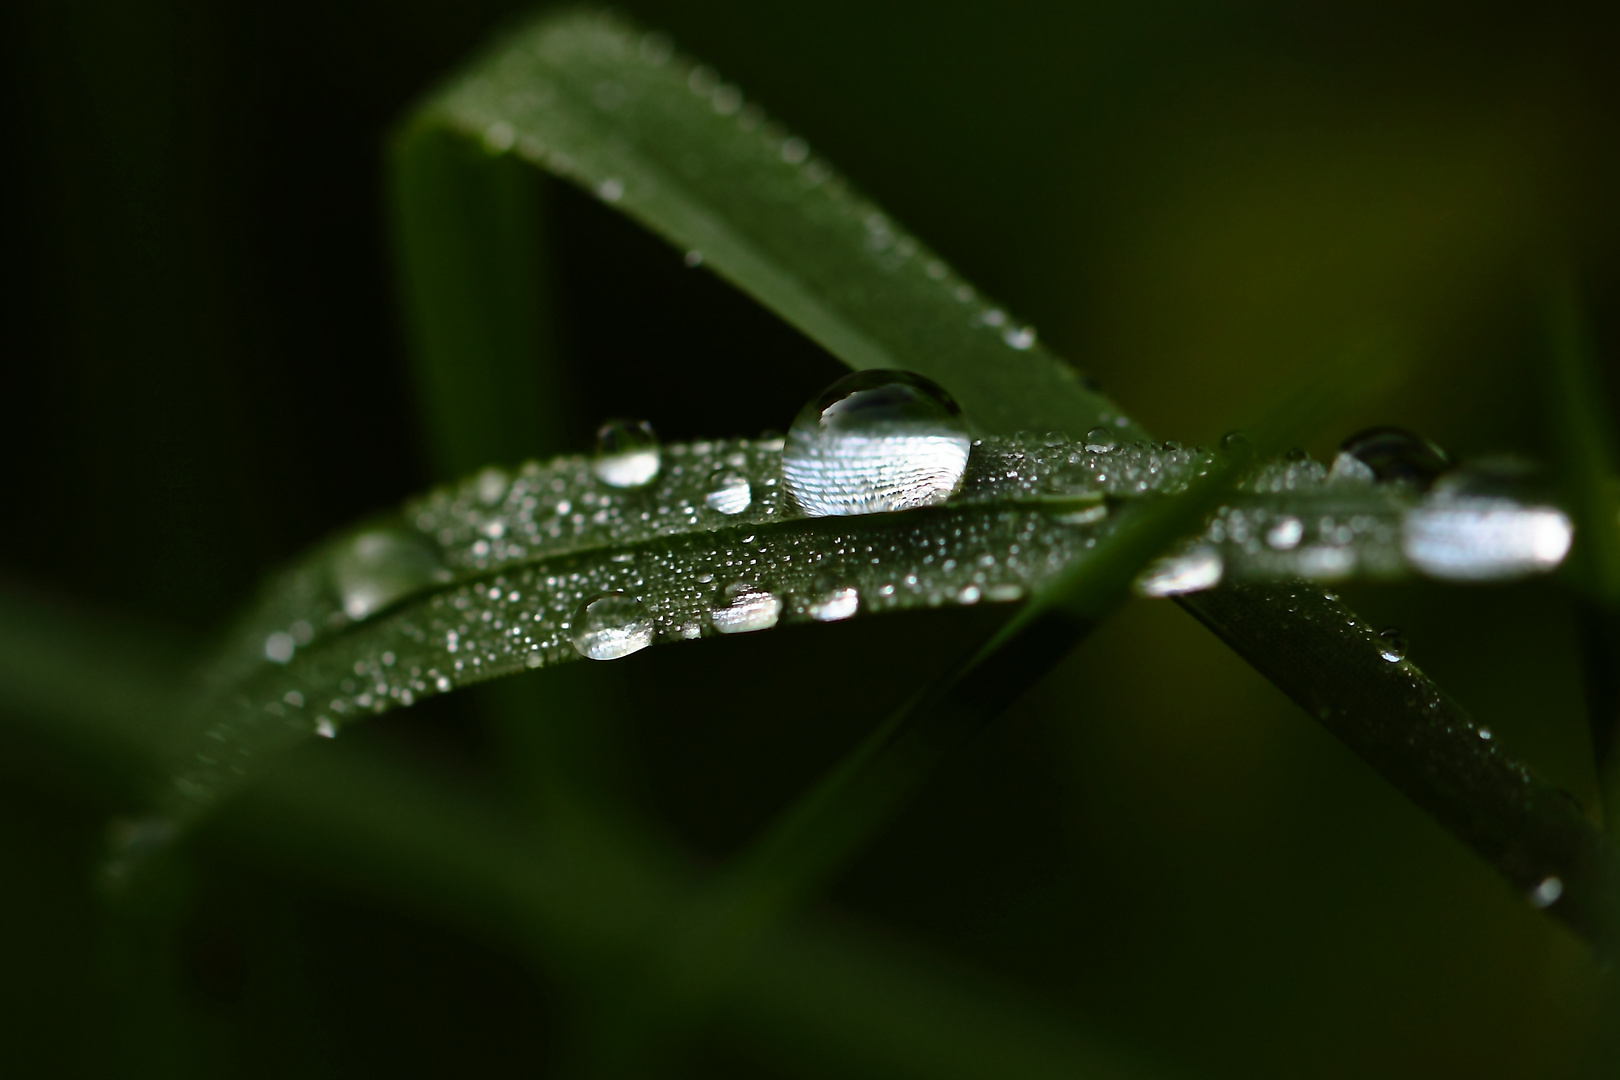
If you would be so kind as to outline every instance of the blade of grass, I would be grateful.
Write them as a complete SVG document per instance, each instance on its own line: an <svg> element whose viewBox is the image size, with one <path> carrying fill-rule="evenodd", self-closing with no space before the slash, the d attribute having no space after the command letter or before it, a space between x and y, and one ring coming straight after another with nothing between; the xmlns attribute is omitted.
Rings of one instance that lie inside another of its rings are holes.
<svg viewBox="0 0 1620 1080"><path fill-rule="evenodd" d="M1576 539L1569 560L1580 588L1584 670L1589 721L1598 773L1606 794L1608 823L1620 822L1620 782L1615 755L1616 738L1620 733L1620 486L1620 446L1605 405L1608 398L1572 273L1565 273L1550 289L1543 315L1549 355L1545 364L1549 418L1560 482L1576 522Z"/></svg>
<svg viewBox="0 0 1620 1080"><path fill-rule="evenodd" d="M1084 431L1097 421L1120 423L1128 435L1140 431L994 306L815 158L806 143L743 109L741 94L710 71L674 54L668 42L610 16L586 13L543 18L501 43L427 104L412 123L459 132L496 155L510 152L595 194L703 261L853 367L902 366L943 382L991 430L1050 427ZM1347 725L1394 709L1410 725L1425 722L1417 701L1390 701L1356 677L1365 656L1322 627L1301 625L1297 638L1279 639L1260 633L1245 600L1223 589L1199 598L1196 616L1265 672L1286 672L1297 655L1312 654L1319 669L1333 670ZM1408 764L1440 773L1466 763L1429 760ZM1332 604L1320 589L1306 587L1315 604Z"/></svg>

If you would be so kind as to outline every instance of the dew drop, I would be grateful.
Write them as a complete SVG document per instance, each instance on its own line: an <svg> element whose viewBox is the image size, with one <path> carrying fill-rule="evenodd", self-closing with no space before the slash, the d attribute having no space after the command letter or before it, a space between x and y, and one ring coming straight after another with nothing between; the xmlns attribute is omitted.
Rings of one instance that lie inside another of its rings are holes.
<svg viewBox="0 0 1620 1080"><path fill-rule="evenodd" d="M1108 453L1117 448L1118 444L1117 436L1114 431L1106 427L1100 426L1092 429L1088 432L1084 444L1087 451L1093 453Z"/></svg>
<svg viewBox="0 0 1620 1080"><path fill-rule="evenodd" d="M858 611L859 597L857 588L822 579L817 581L815 598L807 605L806 612L813 620L824 622L840 621L852 617Z"/></svg>
<svg viewBox="0 0 1620 1080"><path fill-rule="evenodd" d="M753 500L750 482L740 473L729 470L719 470L711 476L705 498L706 505L717 512L728 515L735 515L747 509Z"/></svg>
<svg viewBox="0 0 1620 1080"><path fill-rule="evenodd" d="M889 370L867 370L840 379L800 411L787 435L782 462L785 484L807 517L859 515L904 510L943 502L961 485L972 441L958 405L942 387L917 374Z"/></svg>
<svg viewBox="0 0 1620 1080"><path fill-rule="evenodd" d="M1557 507L1535 500L1535 493L1527 488L1525 467L1512 462L1478 462L1453 471L1439 481L1420 503L1407 511L1402 520L1402 550L1409 562L1425 574L1448 581L1502 581L1550 571L1560 566L1572 545L1574 526L1569 516Z"/></svg>
<svg viewBox="0 0 1620 1080"><path fill-rule="evenodd" d="M1036 340L1036 331L1031 327L1025 326L1018 328L1010 327L1003 332L1003 342L1015 350L1023 351L1032 348Z"/></svg>
<svg viewBox="0 0 1620 1080"><path fill-rule="evenodd" d="M690 249L685 254L683 258L684 265L690 268L696 268L703 264L704 258L702 251L695 249Z"/></svg>
<svg viewBox="0 0 1620 1080"><path fill-rule="evenodd" d="M335 556L331 564L332 580L345 614L355 621L367 618L383 608L433 583L447 581L451 576L434 549L422 538L393 529L378 529L360 533L348 541Z"/></svg>
<svg viewBox="0 0 1620 1080"><path fill-rule="evenodd" d="M317 720L315 732L318 736L329 739L336 737L337 731L335 724L331 719L325 716L321 716Z"/></svg>
<svg viewBox="0 0 1620 1080"><path fill-rule="evenodd" d="M1163 557L1148 566L1135 582L1136 591L1143 596L1157 598L1175 596L1206 590L1220 583L1224 570L1224 564L1220 553L1212 547L1200 545L1180 553Z"/></svg>
<svg viewBox="0 0 1620 1080"><path fill-rule="evenodd" d="M1533 906L1539 909L1545 909L1558 901L1563 894L1564 886L1560 878L1553 875L1548 875L1531 891L1529 899Z"/></svg>
<svg viewBox="0 0 1620 1080"><path fill-rule="evenodd" d="M1220 441L1220 446L1222 450L1230 453L1245 449L1251 444L1247 433L1241 430L1232 430L1223 435Z"/></svg>
<svg viewBox="0 0 1620 1080"><path fill-rule="evenodd" d="M1407 648L1405 640L1398 628L1391 627L1378 632L1380 654L1385 661L1392 663L1399 663L1405 659Z"/></svg>
<svg viewBox="0 0 1620 1080"><path fill-rule="evenodd" d="M266 658L275 663L286 664L292 659L296 646L294 638L288 633L281 631L276 631L267 636L264 645L264 654Z"/></svg>
<svg viewBox="0 0 1620 1080"><path fill-rule="evenodd" d="M592 465L593 473L605 483L616 488L636 488L648 484L658 475L661 464L661 452L657 437L649 422L615 419L607 422L598 431L596 452Z"/></svg>
<svg viewBox="0 0 1620 1080"><path fill-rule="evenodd" d="M710 611L712 623L718 631L725 634L743 633L767 629L776 625L782 609L782 602L777 596L749 582L735 582L724 590L728 605Z"/></svg>
<svg viewBox="0 0 1620 1080"><path fill-rule="evenodd" d="M598 596L581 605L574 617L572 625L572 641L579 654L592 660L615 660L639 651L653 643L654 622L641 602L623 592L610 592Z"/></svg>
<svg viewBox="0 0 1620 1080"><path fill-rule="evenodd" d="M1292 516L1285 516L1278 519L1267 531L1265 539L1268 546L1275 550L1286 551L1294 549L1303 537L1304 526L1300 519Z"/></svg>
<svg viewBox="0 0 1620 1080"><path fill-rule="evenodd" d="M1362 430L1350 436L1341 444L1340 455L1365 467L1376 481L1400 483L1427 489L1438 476L1450 467L1450 459L1437 445L1410 430L1392 426L1380 426ZM1356 473L1348 460L1342 467L1336 458L1334 469L1346 477Z"/></svg>

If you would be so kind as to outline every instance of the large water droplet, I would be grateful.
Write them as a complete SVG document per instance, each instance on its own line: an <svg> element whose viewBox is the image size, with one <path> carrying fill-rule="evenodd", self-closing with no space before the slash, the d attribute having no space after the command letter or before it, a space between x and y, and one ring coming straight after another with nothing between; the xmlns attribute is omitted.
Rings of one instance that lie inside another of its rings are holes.
<svg viewBox="0 0 1620 1080"><path fill-rule="evenodd" d="M595 660L614 660L637 652L651 645L654 637L654 622L641 602L623 592L613 592L600 595L584 603L577 612L572 622L572 641L577 651L584 657Z"/></svg>
<svg viewBox="0 0 1620 1080"><path fill-rule="evenodd" d="M718 631L726 634L743 633L772 628L777 623L783 604L777 596L749 582L735 582L726 589L727 606L711 609L711 620Z"/></svg>
<svg viewBox="0 0 1620 1080"><path fill-rule="evenodd" d="M647 485L658 475L661 464L660 444L652 427L647 421L616 419L607 422L598 430L596 454L591 466L595 475L606 484L620 488L633 488Z"/></svg>
<svg viewBox="0 0 1620 1080"><path fill-rule="evenodd" d="M1398 663L1405 659L1407 648L1404 638L1398 628L1392 627L1380 631L1378 635L1380 654L1385 661L1392 663Z"/></svg>
<svg viewBox="0 0 1620 1080"><path fill-rule="evenodd" d="M1118 445L1118 440L1116 432L1106 427L1099 426L1090 430L1086 437L1084 445L1086 450L1093 453L1105 453L1113 451Z"/></svg>
<svg viewBox="0 0 1620 1080"><path fill-rule="evenodd" d="M1220 582L1224 569L1223 557L1212 547L1200 545L1183 552L1163 557L1148 566L1135 582L1136 591L1143 596L1157 598L1176 596L1212 588Z"/></svg>
<svg viewBox="0 0 1620 1080"><path fill-rule="evenodd" d="M1348 461L1335 460L1334 474L1342 478L1359 474L1351 462L1358 463L1372 473L1372 478L1380 482L1395 482L1426 488L1451 465L1449 457L1434 443L1407 429L1391 426L1380 426L1362 430L1348 437L1341 445L1340 458Z"/></svg>
<svg viewBox="0 0 1620 1080"><path fill-rule="evenodd" d="M722 470L717 472L710 478L708 491L705 496L706 505L717 512L728 515L735 515L747 509L752 502L752 490L748 479L736 471Z"/></svg>
<svg viewBox="0 0 1620 1080"><path fill-rule="evenodd" d="M1506 580L1549 571L1560 565L1571 547L1574 528L1568 515L1556 507L1536 500L1523 466L1510 462L1478 462L1449 473L1418 505L1407 511L1402 520L1402 550L1409 562L1423 573L1446 580L1477 581Z"/></svg>
<svg viewBox="0 0 1620 1080"><path fill-rule="evenodd" d="M922 376L900 371L872 370L856 373L840 380L799 412L787 437L782 462L785 484L807 517L841 516L888 512L931 505L946 500L961 484L972 443L959 406L944 389Z"/></svg>
<svg viewBox="0 0 1620 1080"><path fill-rule="evenodd" d="M364 619L400 599L431 584L449 580L451 575L441 562L437 551L423 538L392 529L378 529L360 533L349 540L335 555L331 564L332 579L344 613L352 620Z"/></svg>

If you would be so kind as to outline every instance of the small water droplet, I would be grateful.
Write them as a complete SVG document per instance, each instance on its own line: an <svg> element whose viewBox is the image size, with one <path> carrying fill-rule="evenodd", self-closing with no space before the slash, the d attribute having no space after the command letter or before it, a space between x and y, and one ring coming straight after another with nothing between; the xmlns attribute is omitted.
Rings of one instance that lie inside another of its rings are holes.
<svg viewBox="0 0 1620 1080"><path fill-rule="evenodd" d="M592 660L612 660L627 656L649 646L654 639L654 622L641 602L623 592L610 592L598 596L581 605L572 622L572 641L579 654Z"/></svg>
<svg viewBox="0 0 1620 1080"><path fill-rule="evenodd" d="M274 663L283 664L289 663L295 652L296 642L290 634L282 631L276 631L267 636L264 645L264 656Z"/></svg>
<svg viewBox="0 0 1620 1080"><path fill-rule="evenodd" d="M621 199L624 193L624 184L620 179L610 177L602 181L597 187L597 193L600 198L609 203L615 203Z"/></svg>
<svg viewBox="0 0 1620 1080"><path fill-rule="evenodd" d="M752 583L739 581L727 587L725 591L727 606L710 610L711 620L718 631L725 634L745 633L771 628L777 623L783 604L777 596Z"/></svg>
<svg viewBox="0 0 1620 1080"><path fill-rule="evenodd" d="M970 583L959 590L956 595L956 599L959 604L971 606L978 603L982 597L982 590L978 585Z"/></svg>
<svg viewBox="0 0 1620 1080"><path fill-rule="evenodd" d="M358 621L428 585L449 580L450 574L437 553L424 538L393 529L377 529L360 533L347 542L334 557L331 566L332 579L344 612L350 619Z"/></svg>
<svg viewBox="0 0 1620 1080"><path fill-rule="evenodd" d="M596 455L592 463L592 470L598 478L608 485L619 488L635 488L648 484L658 475L661 464L660 446L651 424L645 421L615 419L607 422L598 430Z"/></svg>
<svg viewBox="0 0 1620 1080"><path fill-rule="evenodd" d="M1408 484L1421 488L1428 488L1437 477L1450 467L1449 457L1437 445L1407 429L1391 426L1380 426L1362 430L1348 437L1341 445L1341 454L1369 469L1376 481ZM1341 471L1336 459L1335 470L1349 476L1353 471L1347 462Z"/></svg>
<svg viewBox="0 0 1620 1080"><path fill-rule="evenodd" d="M809 153L809 148L804 139L795 136L787 139L781 144L780 153L783 161L792 164L799 164L805 161Z"/></svg>
<svg viewBox="0 0 1620 1080"><path fill-rule="evenodd" d="M1118 445L1118 438L1114 431L1107 427L1099 426L1088 431L1084 444L1087 451L1093 453L1107 453L1116 449Z"/></svg>
<svg viewBox="0 0 1620 1080"><path fill-rule="evenodd" d="M711 476L705 498L706 505L717 512L728 515L734 515L745 511L752 502L752 490L749 481L740 473L730 470L719 470Z"/></svg>
<svg viewBox="0 0 1620 1080"><path fill-rule="evenodd" d="M972 442L959 407L945 390L922 376L900 371L870 369L842 378L800 411L789 431L781 462L785 484L807 517L840 516L899 511L943 502L958 488L965 470Z"/></svg>
<svg viewBox="0 0 1620 1080"><path fill-rule="evenodd" d="M1491 729L1483 727L1478 730L1478 737L1483 740L1490 740L1493 736Z"/></svg>
<svg viewBox="0 0 1620 1080"><path fill-rule="evenodd" d="M1018 328L1008 328L1003 334L1004 343L1017 350L1023 351L1032 348L1036 340L1036 333L1033 327L1026 326Z"/></svg>
<svg viewBox="0 0 1620 1080"><path fill-rule="evenodd" d="M1266 542L1273 550L1284 551L1291 550L1298 545L1303 536L1304 528L1303 523L1299 518L1291 516L1282 516L1266 532Z"/></svg>
<svg viewBox="0 0 1620 1080"><path fill-rule="evenodd" d="M1220 582L1224 571L1224 564L1220 553L1212 547L1200 545L1180 553L1163 557L1148 566L1135 582L1136 591L1143 596L1157 598L1176 596L1212 588Z"/></svg>
<svg viewBox="0 0 1620 1080"><path fill-rule="evenodd" d="M1241 430L1232 430L1223 435L1220 441L1220 448L1228 453L1246 449L1251 444L1247 433Z"/></svg>
<svg viewBox="0 0 1620 1080"><path fill-rule="evenodd" d="M690 249L685 254L683 258L684 264L690 268L695 268L701 265L704 260L704 255L699 249Z"/></svg>
<svg viewBox="0 0 1620 1080"><path fill-rule="evenodd" d="M859 597L856 587L840 584L825 577L817 581L815 587L815 597L806 607L807 614L813 619L824 622L839 621L852 617L858 611Z"/></svg>
<svg viewBox="0 0 1620 1080"><path fill-rule="evenodd" d="M1405 640L1398 628L1391 627L1378 632L1380 654L1384 660L1393 663L1399 663L1405 659L1407 648Z"/></svg>
<svg viewBox="0 0 1620 1080"><path fill-rule="evenodd" d="M331 719L325 716L320 716L317 720L315 729L315 733L319 736L325 738L335 738L337 731L335 724Z"/></svg>
<svg viewBox="0 0 1620 1080"><path fill-rule="evenodd" d="M1529 899L1533 906L1539 909L1545 909L1558 901L1563 894L1564 886L1560 878L1553 875L1548 875L1531 891Z"/></svg>

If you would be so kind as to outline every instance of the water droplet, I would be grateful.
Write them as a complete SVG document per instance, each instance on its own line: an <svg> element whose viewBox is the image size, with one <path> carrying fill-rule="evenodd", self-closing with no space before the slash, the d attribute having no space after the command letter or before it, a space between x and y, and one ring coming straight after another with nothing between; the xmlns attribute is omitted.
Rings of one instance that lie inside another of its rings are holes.
<svg viewBox="0 0 1620 1080"><path fill-rule="evenodd" d="M683 258L684 264L690 268L695 268L701 265L704 260L704 255L699 249L691 249L686 252Z"/></svg>
<svg viewBox="0 0 1620 1080"><path fill-rule="evenodd" d="M1200 545L1183 552L1161 558L1146 568L1134 584L1139 595L1157 598L1176 596L1212 588L1220 582L1225 568L1220 552L1208 546Z"/></svg>
<svg viewBox="0 0 1620 1080"><path fill-rule="evenodd" d="M609 203L614 203L620 200L624 193L624 186L622 181L616 178L606 178L597 187L597 193L600 198Z"/></svg>
<svg viewBox="0 0 1620 1080"><path fill-rule="evenodd" d="M325 738L335 738L337 731L336 727L332 720L326 716L322 716L317 719L315 733L319 736Z"/></svg>
<svg viewBox="0 0 1620 1080"><path fill-rule="evenodd" d="M1298 545L1303 536L1304 527L1301 519L1291 516L1285 516L1278 519L1266 532L1266 542L1273 550L1284 551L1291 550Z"/></svg>
<svg viewBox="0 0 1620 1080"><path fill-rule="evenodd" d="M391 529L377 529L356 534L334 557L331 565L332 579L344 612L350 619L358 621L428 585L449 580L451 575L441 562L438 553L422 538Z"/></svg>
<svg viewBox="0 0 1620 1080"><path fill-rule="evenodd" d="M510 479L504 470L491 466L480 471L476 478L475 483L478 499L483 505L493 507L502 501L510 486Z"/></svg>
<svg viewBox="0 0 1620 1080"><path fill-rule="evenodd" d="M790 164L799 164L805 161L809 153L809 148L804 139L797 137L790 137L782 143L780 151L782 160Z"/></svg>
<svg viewBox="0 0 1620 1080"><path fill-rule="evenodd" d="M867 370L842 378L800 411L787 436L782 462L785 484L807 517L842 516L897 511L936 504L948 498L960 486L972 443L959 406L943 388L921 376L901 371Z"/></svg>
<svg viewBox="0 0 1620 1080"><path fill-rule="evenodd" d="M1445 580L1472 581L1501 581L1550 571L1561 565L1572 544L1574 527L1568 515L1556 507L1537 500L1524 467L1512 462L1476 462L1452 472L1435 484L1432 491L1402 517L1402 549L1409 562L1423 573Z"/></svg>
<svg viewBox="0 0 1620 1080"><path fill-rule="evenodd" d="M819 579L816 584L816 596L806 607L807 614L813 619L824 622L840 621L852 617L858 611L859 597L856 587L844 585L825 579Z"/></svg>
<svg viewBox="0 0 1620 1080"><path fill-rule="evenodd" d="M1099 426L1092 429L1088 432L1085 441L1085 449L1092 453L1106 453L1115 450L1119 444L1116 433L1108 427Z"/></svg>
<svg viewBox="0 0 1620 1080"><path fill-rule="evenodd" d="M592 470L598 478L608 485L619 488L633 488L648 485L658 474L662 463L659 443L651 425L645 421L615 419L607 422L598 430L596 455L592 463Z"/></svg>
<svg viewBox="0 0 1620 1080"><path fill-rule="evenodd" d="M971 606L978 603L982 596L982 590L978 585L970 583L959 590L956 595L957 602L963 605Z"/></svg>
<svg viewBox="0 0 1620 1080"><path fill-rule="evenodd" d="M1490 740L1493 736L1492 731L1488 728L1483 728L1483 727L1478 730L1478 737L1483 740Z"/></svg>
<svg viewBox="0 0 1620 1080"><path fill-rule="evenodd" d="M1399 663L1405 659L1407 648L1405 640L1398 628L1391 627L1378 632L1380 654L1384 660L1393 663Z"/></svg>
<svg viewBox="0 0 1620 1080"><path fill-rule="evenodd" d="M615 660L639 651L651 645L654 637L654 622L641 602L624 592L610 592L598 596L581 605L572 621L572 641L579 654L592 660Z"/></svg>
<svg viewBox="0 0 1620 1080"><path fill-rule="evenodd" d="M740 473L729 470L719 470L712 475L709 482L709 489L705 496L705 502L708 507L722 514L735 515L747 509L752 501L752 492L750 482Z"/></svg>
<svg viewBox="0 0 1620 1080"><path fill-rule="evenodd" d="M1409 430L1392 426L1380 426L1362 430L1348 437L1341 445L1341 454L1366 467L1377 481L1402 483L1426 488L1451 465L1449 458L1438 446ZM1353 471L1347 462L1342 471L1336 459L1335 470L1347 475Z"/></svg>
<svg viewBox="0 0 1620 1080"><path fill-rule="evenodd" d="M711 620L718 631L725 634L744 633L772 628L777 623L782 607L782 601L773 594L750 582L735 582L725 590L727 606L710 610Z"/></svg>
<svg viewBox="0 0 1620 1080"><path fill-rule="evenodd" d="M1223 451L1234 452L1245 449L1251 444L1247 433L1241 430L1232 430L1223 435L1220 441L1220 446Z"/></svg>
<svg viewBox="0 0 1620 1080"><path fill-rule="evenodd" d="M1531 892L1529 898L1532 905L1539 909L1545 909L1558 901L1562 895L1564 887L1560 877L1549 875L1542 880Z"/></svg>
<svg viewBox="0 0 1620 1080"><path fill-rule="evenodd" d="M1036 333L1033 327L1026 326L1019 328L1010 327L1002 333L1005 344L1017 350L1023 351L1032 348L1036 340Z"/></svg>
<svg viewBox="0 0 1620 1080"><path fill-rule="evenodd" d="M264 654L267 659L278 664L285 664L291 661L297 643L289 633L278 631L267 636L264 645Z"/></svg>

